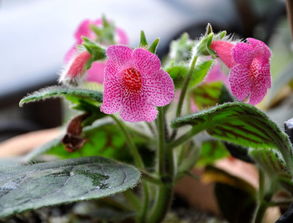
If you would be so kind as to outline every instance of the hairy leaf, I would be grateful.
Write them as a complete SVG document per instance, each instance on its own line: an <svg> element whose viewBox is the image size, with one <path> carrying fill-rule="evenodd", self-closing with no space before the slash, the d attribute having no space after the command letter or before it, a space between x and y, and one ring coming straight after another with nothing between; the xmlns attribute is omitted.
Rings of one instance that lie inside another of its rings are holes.
<svg viewBox="0 0 293 223"><path fill-rule="evenodd" d="M249 153L249 154L270 176L285 177L290 178L291 176L290 172L289 172L285 162L280 152L274 149L265 149L262 148L258 149L252 149Z"/></svg>
<svg viewBox="0 0 293 223"><path fill-rule="evenodd" d="M279 148L287 163L292 162L292 146L287 135L282 132L275 123L268 118L265 113L250 105L239 102L233 102L217 106L208 110L193 114L181 117L172 122L172 126L176 128L187 125L191 125L202 130L207 130L209 134L217 138L240 145L255 148Z"/></svg>
<svg viewBox="0 0 293 223"><path fill-rule="evenodd" d="M19 105L22 106L27 103L43 100L49 98L53 98L65 96L72 96L80 98L89 99L96 102L102 102L102 93L97 91L92 90L75 88L71 88L63 86L49 86L51 87L44 88L38 91L32 93L25 97L20 101Z"/></svg>
<svg viewBox="0 0 293 223"><path fill-rule="evenodd" d="M99 157L87 157L85 158L73 159L57 161L30 165L4 169L0 169L0 216L3 217L22 212L26 210L36 209L41 207L79 201L84 200L101 198L121 192L133 187L137 184L140 178L140 174L138 170L130 166Z"/></svg>

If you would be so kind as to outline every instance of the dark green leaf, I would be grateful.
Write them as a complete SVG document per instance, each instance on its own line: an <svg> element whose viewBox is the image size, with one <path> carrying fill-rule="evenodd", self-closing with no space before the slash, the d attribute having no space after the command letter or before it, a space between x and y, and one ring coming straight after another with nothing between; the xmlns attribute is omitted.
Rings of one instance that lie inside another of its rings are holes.
<svg viewBox="0 0 293 223"><path fill-rule="evenodd" d="M53 98L65 96L72 96L80 98L88 99L97 102L102 102L102 93L97 91L92 90L75 88L71 88L63 86L49 86L51 87L44 88L32 93L25 97L20 101L19 105L22 106L27 103L43 100L49 98Z"/></svg>
<svg viewBox="0 0 293 223"><path fill-rule="evenodd" d="M208 177L209 180L215 182L214 190L218 205L220 209L223 216L227 219L229 223L245 223L250 222L253 215L256 204L256 190L252 185L247 182L220 169L210 166L205 169L204 176L206 178Z"/></svg>
<svg viewBox="0 0 293 223"><path fill-rule="evenodd" d="M231 185L220 183L215 183L215 193L217 200L217 202L224 217L227 219L229 223L246 223L251 222L255 207L256 207L256 202L253 196L246 191L245 191L240 188Z"/></svg>
<svg viewBox="0 0 293 223"><path fill-rule="evenodd" d="M226 148L230 153L232 156L245 162L251 163L255 163L253 159L249 156L249 148L244 147L230 143L224 142Z"/></svg>
<svg viewBox="0 0 293 223"><path fill-rule="evenodd" d="M130 166L99 157L88 157L86 158L74 159L50 162L17 167L13 168L1 169L0 180L0 216L3 217L22 212L26 210L36 209L41 207L84 200L101 198L121 192L133 187L137 184L140 178L140 173L134 168Z"/></svg>
<svg viewBox="0 0 293 223"><path fill-rule="evenodd" d="M178 118L171 125L176 128L187 125L191 125L198 128L200 127L203 130L207 130L209 134L217 138L243 146L255 148L275 148L279 149L286 160L287 164L292 162L292 146L287 135L282 132L275 123L270 120L265 114L253 106L239 102L233 102L217 106L208 110Z"/></svg>

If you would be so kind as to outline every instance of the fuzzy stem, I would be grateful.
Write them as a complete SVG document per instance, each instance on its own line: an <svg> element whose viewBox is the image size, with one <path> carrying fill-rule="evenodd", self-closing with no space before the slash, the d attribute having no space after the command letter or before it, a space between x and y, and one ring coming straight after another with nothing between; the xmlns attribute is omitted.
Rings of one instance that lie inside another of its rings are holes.
<svg viewBox="0 0 293 223"><path fill-rule="evenodd" d="M188 87L190 81L195 68L196 63L197 59L197 56L194 56L191 62L191 64L187 75L184 81L183 86L181 90L181 91L177 108L176 113L176 117L179 117L181 114L182 109L184 100L185 98Z"/></svg>
<svg viewBox="0 0 293 223"><path fill-rule="evenodd" d="M157 191L156 196L153 207L150 213L148 220L149 223L158 223L162 222L166 215L170 206L172 200L173 194L174 169L174 165L173 150L166 150L166 136L165 132L166 132L164 112L164 108L159 108L159 113L157 121L158 137L158 145L156 157L158 162L157 169L157 173L161 180L162 184L156 186Z"/></svg>

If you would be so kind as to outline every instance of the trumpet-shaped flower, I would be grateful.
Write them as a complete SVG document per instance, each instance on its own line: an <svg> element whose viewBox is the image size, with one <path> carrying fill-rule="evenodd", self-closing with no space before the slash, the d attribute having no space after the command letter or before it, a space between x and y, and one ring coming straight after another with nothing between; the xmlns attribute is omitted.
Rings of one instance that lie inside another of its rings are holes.
<svg viewBox="0 0 293 223"><path fill-rule="evenodd" d="M271 53L269 49L266 44L261 41L252 38L248 38L246 43L240 42L235 44L227 41L212 41L211 47L217 54L220 58L230 69L229 82L231 90L233 94L237 99L242 101L249 97L249 104L256 104L260 102L267 93L267 89L271 87L270 62Z"/></svg>
<svg viewBox="0 0 293 223"><path fill-rule="evenodd" d="M156 118L157 114L156 106L164 106L170 103L174 97L174 85L172 80L168 73L162 70L159 58L154 54L143 48L132 49L125 46L113 45L108 48L106 52L108 58L106 64L104 74L104 92L103 103L101 107L101 111L107 114L111 114L119 112L122 119L129 122L148 121L148 122L152 121Z"/></svg>
<svg viewBox="0 0 293 223"><path fill-rule="evenodd" d="M94 40L96 37L95 33L91 30L90 26L92 25L101 26L102 24L102 19L92 20L87 19L83 21L82 21L80 25L78 27L74 35L75 39L75 43L74 44L66 54L65 57L65 62L69 62L77 53L78 51L77 49L78 45L82 44L82 37L86 37L92 40ZM91 67L87 72L86 80L92 82L103 83L103 73L105 65L105 63L103 62L98 61L93 63ZM127 36L123 30L119 28L116 28L116 33L117 43L122 44L127 44L128 40Z"/></svg>

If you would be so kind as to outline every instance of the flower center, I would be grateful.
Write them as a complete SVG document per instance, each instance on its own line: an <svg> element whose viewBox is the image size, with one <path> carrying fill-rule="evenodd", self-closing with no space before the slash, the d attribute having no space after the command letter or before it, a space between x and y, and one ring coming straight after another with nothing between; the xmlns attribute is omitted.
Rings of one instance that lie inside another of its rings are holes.
<svg viewBox="0 0 293 223"><path fill-rule="evenodd" d="M250 65L250 73L249 73L251 78L256 78L258 77L260 73L261 63L257 58L254 58L251 64Z"/></svg>
<svg viewBox="0 0 293 223"><path fill-rule="evenodd" d="M132 92L136 92L140 90L142 86L142 81L140 72L137 69L133 68L127 68L129 69L125 69L122 73L122 82L124 87L128 90Z"/></svg>

